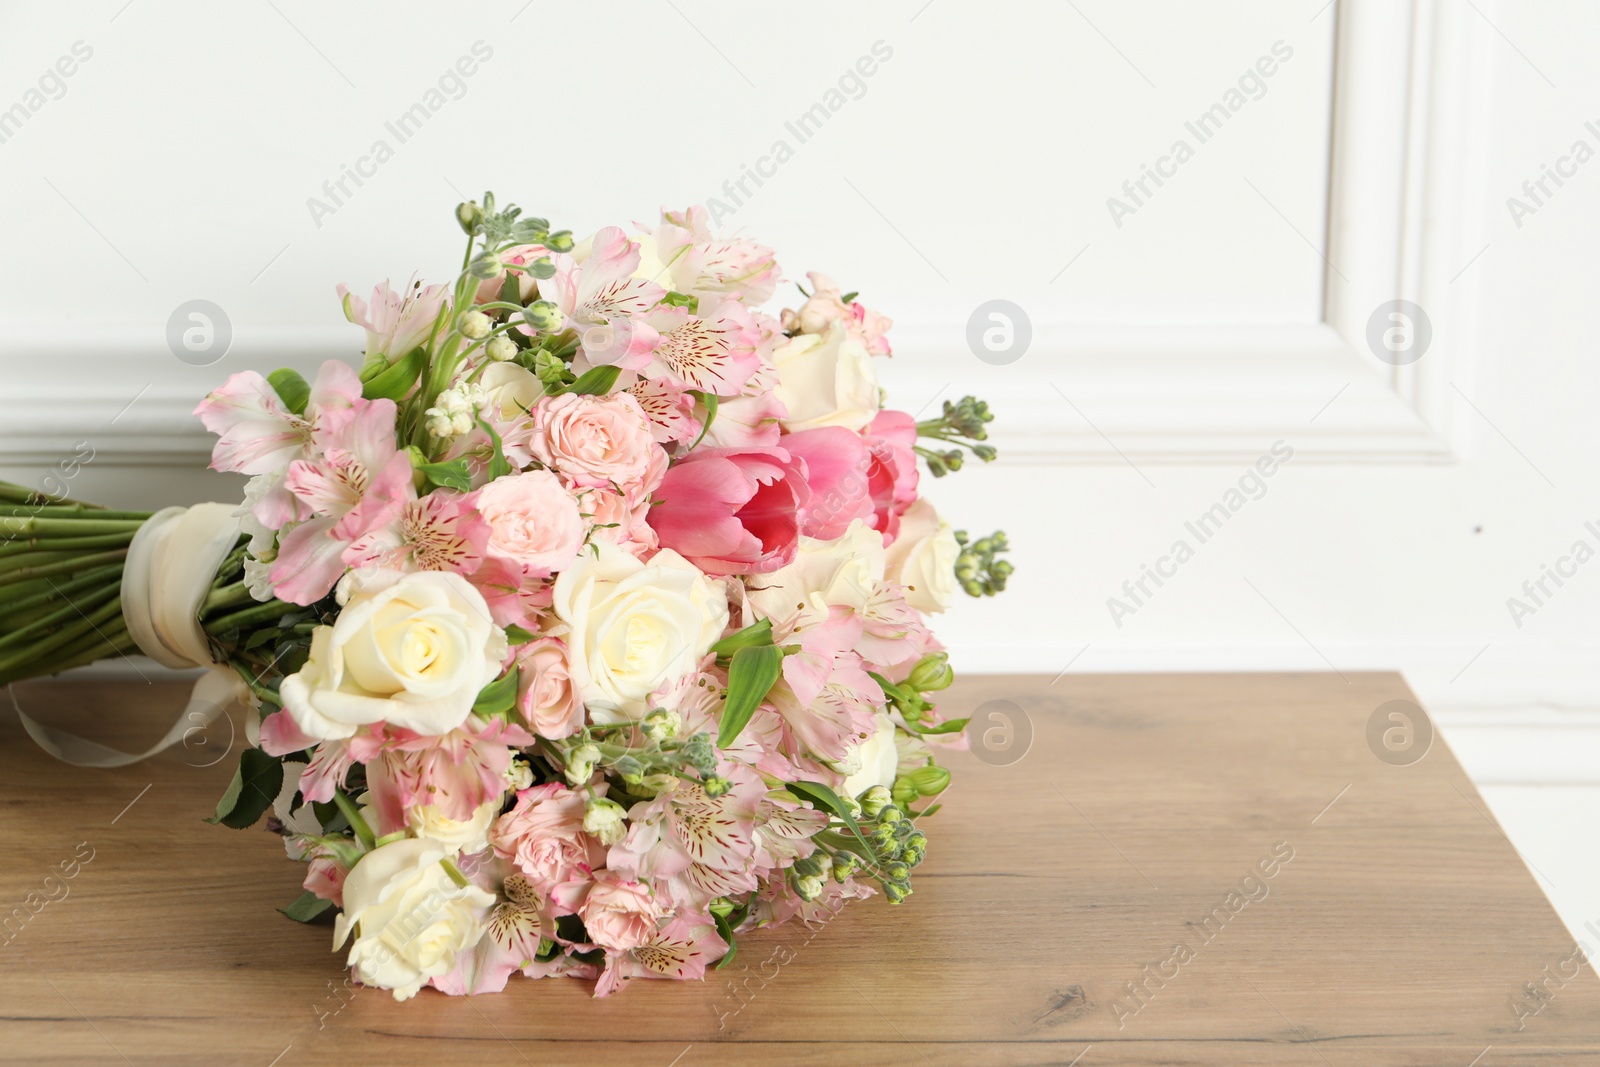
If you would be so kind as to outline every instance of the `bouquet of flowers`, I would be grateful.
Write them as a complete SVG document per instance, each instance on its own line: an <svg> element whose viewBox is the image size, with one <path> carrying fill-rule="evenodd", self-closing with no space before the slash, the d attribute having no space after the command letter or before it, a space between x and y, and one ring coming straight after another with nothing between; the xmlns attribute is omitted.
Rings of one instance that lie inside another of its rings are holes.
<svg viewBox="0 0 1600 1067"><path fill-rule="evenodd" d="M664 213L655 227L605 228L583 242L488 196L456 208L468 249L453 285L380 285L364 300L340 286L345 316L367 332L363 365L327 362L310 382L293 370L235 373L196 409L217 440L212 467L250 476L245 503L125 513L7 486L0 490L0 683L139 651L173 667L208 666L189 716L236 695L251 707L248 747L212 821L239 829L267 820L306 871L303 895L283 910L303 922L335 909L333 938L359 981L408 999L428 984L451 995L501 990L512 972L592 978L603 996L632 978L695 978L733 955L739 932L796 918L811 922L879 889L892 905L907 899L948 774L937 753L962 744L964 720L942 717L931 696L952 681L945 655L925 624L956 595L998 592L1010 572L1003 534L968 540L918 496L919 458L938 476L960 467L966 452L988 461L986 406L968 396L927 421L882 407L873 359L889 355L888 321L815 272L800 306L763 314L781 279L771 250L746 238L713 236L703 209ZM92 763L110 751L27 722L58 755Z"/></svg>

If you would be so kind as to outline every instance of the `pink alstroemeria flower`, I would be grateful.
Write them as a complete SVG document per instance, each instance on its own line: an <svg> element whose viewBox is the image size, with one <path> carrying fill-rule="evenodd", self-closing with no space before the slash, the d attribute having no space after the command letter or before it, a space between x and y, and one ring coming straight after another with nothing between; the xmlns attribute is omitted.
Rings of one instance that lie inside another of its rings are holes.
<svg viewBox="0 0 1600 1067"><path fill-rule="evenodd" d="M703 205L695 205L681 212L662 211L662 225L655 232L656 253L661 262L668 265L672 288L678 292L698 294L718 294L739 300L752 307L762 305L771 298L782 277L773 250L750 239L739 237L718 237L711 232L709 213Z"/></svg>
<svg viewBox="0 0 1600 1067"><path fill-rule="evenodd" d="M651 313L647 322L659 335L658 342L640 373L647 378L666 381L683 389L730 396L738 395L762 364L757 349L763 335L747 308L732 299L721 301L697 316L684 307L662 306Z"/></svg>
<svg viewBox="0 0 1600 1067"><path fill-rule="evenodd" d="M422 286L414 277L400 293L395 292L386 279L372 290L370 302L355 297L343 282L336 287L346 319L367 331L366 355L369 360L379 357L392 364L426 342L449 294L448 286L441 285Z"/></svg>
<svg viewBox="0 0 1600 1067"><path fill-rule="evenodd" d="M801 518L811 499L805 465L782 448L698 449L670 467L653 495L656 502L647 519L663 545L674 550L708 573L719 575L770 572L790 564L796 556Z"/></svg>
<svg viewBox="0 0 1600 1067"><path fill-rule="evenodd" d="M317 457L292 461L285 479L285 485L314 515L281 538L279 555L272 565L268 576L278 597L294 604L311 604L325 596L345 571L344 551L364 535L394 519L412 497L410 457L395 447L395 402L386 399L358 402L358 408L321 419L312 438Z"/></svg>
<svg viewBox="0 0 1600 1067"><path fill-rule="evenodd" d="M639 247L618 227L605 227L594 236L590 253L580 265L572 255L558 254L550 257L557 273L540 283L540 294L559 308L566 317L566 325L579 330L583 359L590 365L616 365L628 370L643 369L658 341L658 332L643 319L666 294L666 289L652 281L633 277L640 264Z"/></svg>
<svg viewBox="0 0 1600 1067"><path fill-rule="evenodd" d="M208 430L218 435L210 464L214 470L271 478L272 484L252 491L252 513L271 529L279 529L287 522L305 518L310 511L283 488L282 477L292 462L305 456L324 417L350 411L361 399L361 383L355 371L340 361L326 361L311 385L306 409L300 416L290 412L267 379L255 371L238 372L203 399L194 411Z"/></svg>

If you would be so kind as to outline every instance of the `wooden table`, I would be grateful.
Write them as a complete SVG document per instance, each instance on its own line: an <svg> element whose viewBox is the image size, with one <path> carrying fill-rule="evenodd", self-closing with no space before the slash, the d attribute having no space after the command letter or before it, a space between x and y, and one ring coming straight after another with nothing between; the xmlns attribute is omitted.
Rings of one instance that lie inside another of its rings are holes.
<svg viewBox="0 0 1600 1067"><path fill-rule="evenodd" d="M1098 1067L1115 1064L1502 1065L1600 1062L1600 987L1518 856L1441 740L1430 744L1375 710L1411 696L1397 675L1293 675L967 677L947 697L962 712L984 706L988 748L951 759L958 777L907 906L861 902L817 932L789 926L745 938L737 964L699 984L639 981L611 1000L591 1000L586 982L513 980L506 994L464 1000L426 993L403 1005L378 990L345 991L327 927L301 927L273 911L296 896L301 872L264 830L232 831L201 822L230 775L232 759L199 768L226 748L227 726L209 741L123 770L85 773L35 751L8 711L0 723L0 911L18 905L85 841L94 857L0 949L0 1061L31 1064L524 1064L1047 1065ZM178 700L177 686L135 683L30 683L24 705L132 743L160 732L152 713Z"/></svg>

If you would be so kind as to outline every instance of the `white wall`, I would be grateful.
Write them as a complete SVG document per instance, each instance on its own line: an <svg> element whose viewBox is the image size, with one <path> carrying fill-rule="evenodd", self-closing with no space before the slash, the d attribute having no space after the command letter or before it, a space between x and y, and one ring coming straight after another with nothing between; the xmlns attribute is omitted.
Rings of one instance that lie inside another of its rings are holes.
<svg viewBox="0 0 1600 1067"><path fill-rule="evenodd" d="M31 114L0 146L6 254L0 261L0 443L6 475L34 480L78 438L98 448L76 490L117 503L181 501L235 492L228 480L196 473L205 440L184 413L208 386L233 369L356 355L361 335L339 319L332 285L450 272L460 253L449 207L489 187L579 231L717 194L751 166L879 40L893 51L813 136L740 203L734 222L776 245L791 278L826 269L900 321L889 385L910 411L968 391L994 398L997 441L1018 457L933 484L934 499L960 525L1009 530L1019 577L1002 600L962 604L941 629L967 670L1403 669L1487 779L1593 781L1597 746L1581 723L1600 703L1591 663L1600 633L1600 562L1584 567L1518 627L1505 603L1596 526L1593 316L1600 163L1584 167L1518 227L1504 201L1581 139L1600 149L1599 76L1588 56L1600 13L1575 5L1304 2L991 4L980 17L949 0L819 4L767 14L736 3L488 5L475 17L389 18L387 5L108 3L7 8L0 15L0 109L22 102ZM1405 83L1467 87L1407 113L1401 97L1367 105L1346 155L1394 150L1395 230L1408 225L1427 262L1401 256L1376 293L1427 293L1437 335L1415 372L1391 370L1327 332L1328 353L1305 341L1325 310L1361 321L1374 304L1342 218L1380 229L1370 198L1328 214L1335 16L1398 24L1391 53L1369 50L1345 90ZM1105 204L1281 39L1295 49L1254 99L1119 228ZM1296 455L1120 627L1106 606L1281 438ZM991 366L966 351L966 317L993 296L1018 302L1036 323L1034 347L1013 366ZM233 323L233 347L214 367L185 367L166 350L167 316L193 297L220 303ZM481 39L494 50L404 145L385 129ZM396 151L330 213L307 205L382 138ZM35 110L27 90L80 40L93 55ZM1531 714L1572 733L1560 745L1524 727ZM1440 38L1438 53L1409 51L1408 35ZM543 55L567 58L550 77Z"/></svg>

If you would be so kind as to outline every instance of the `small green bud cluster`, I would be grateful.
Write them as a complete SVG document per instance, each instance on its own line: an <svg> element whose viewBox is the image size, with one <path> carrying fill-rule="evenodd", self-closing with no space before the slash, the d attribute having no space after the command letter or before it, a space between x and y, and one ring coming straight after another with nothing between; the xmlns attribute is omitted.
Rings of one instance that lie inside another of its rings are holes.
<svg viewBox="0 0 1600 1067"><path fill-rule="evenodd" d="M966 449L983 462L993 461L997 454L996 449L987 443L986 424L994 420L987 403L969 395L955 402L945 401L940 417L917 423L918 436L943 442L953 447L940 451L918 446L915 451L927 461L930 471L936 478L961 469L965 458L962 450Z"/></svg>
<svg viewBox="0 0 1600 1067"><path fill-rule="evenodd" d="M911 732L920 732L920 725L935 705L923 695L950 687L955 677L945 652L935 652L925 656L915 664L905 681L896 684L874 675L891 709L898 710Z"/></svg>
<svg viewBox="0 0 1600 1067"><path fill-rule="evenodd" d="M873 847L879 870L879 879L886 898L892 904L900 903L912 894L911 872L925 857L927 839L925 833L917 829L901 808L892 805L882 809L867 836Z"/></svg>
<svg viewBox="0 0 1600 1067"><path fill-rule="evenodd" d="M1005 589L1007 580L1015 569L1009 561L996 557L1010 549L1005 533L1001 530L970 543L967 531L955 531L954 535L961 549L955 565L955 575L962 588L970 595L976 597L993 595Z"/></svg>

